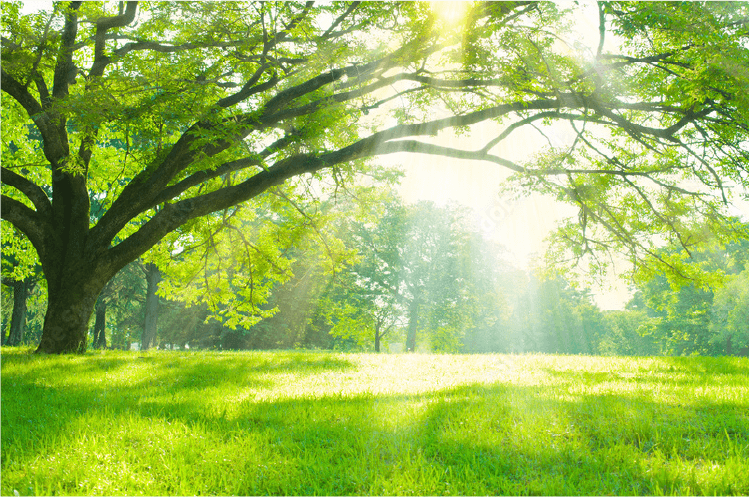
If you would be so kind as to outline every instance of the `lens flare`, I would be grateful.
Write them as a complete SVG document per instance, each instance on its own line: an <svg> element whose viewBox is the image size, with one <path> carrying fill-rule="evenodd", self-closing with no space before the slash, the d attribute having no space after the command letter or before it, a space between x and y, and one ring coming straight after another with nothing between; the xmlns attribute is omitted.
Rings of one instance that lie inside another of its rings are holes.
<svg viewBox="0 0 749 497"><path fill-rule="evenodd" d="M435 15L442 23L446 29L451 30L462 27L465 22L468 13L473 3L472 1L429 1L430 8Z"/></svg>

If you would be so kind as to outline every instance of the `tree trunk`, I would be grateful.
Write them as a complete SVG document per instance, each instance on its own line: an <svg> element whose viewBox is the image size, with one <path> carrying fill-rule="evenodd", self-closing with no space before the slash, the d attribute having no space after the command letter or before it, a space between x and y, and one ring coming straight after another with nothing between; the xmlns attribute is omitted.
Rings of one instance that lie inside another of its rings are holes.
<svg viewBox="0 0 749 497"><path fill-rule="evenodd" d="M27 300L32 281L28 277L22 280L17 280L13 282L13 288L14 302L11 320L10 332L7 341L7 345L16 346L22 342L24 336L27 308Z"/></svg>
<svg viewBox="0 0 749 497"><path fill-rule="evenodd" d="M97 302L95 309L96 314L93 337L93 348L97 348L106 349L106 336L105 332L106 328L106 301L101 297Z"/></svg>
<svg viewBox="0 0 749 497"><path fill-rule="evenodd" d="M380 329L380 325L378 322L375 326L374 343L374 348L376 353L380 353L380 344L381 340Z"/></svg>
<svg viewBox="0 0 749 497"><path fill-rule="evenodd" d="M161 277L158 267L153 264L149 263L146 266L147 293L146 297L144 327L141 344L141 350L147 350L152 344L156 336L159 306L159 300L156 294Z"/></svg>
<svg viewBox="0 0 749 497"><path fill-rule="evenodd" d="M411 303L409 309L409 320L406 344L406 348L408 352L415 352L416 342L416 338L418 322L418 313L419 303L418 299L414 299Z"/></svg>
<svg viewBox="0 0 749 497"><path fill-rule="evenodd" d="M5 345L5 330L8 325L8 316L3 316L3 326L0 330L0 345Z"/></svg>
<svg viewBox="0 0 749 497"><path fill-rule="evenodd" d="M80 279L66 279L56 289L48 288L48 306L45 318L42 336L37 352L52 353L81 353L86 351L89 322L94 310L99 294L107 282L107 278L88 274Z"/></svg>

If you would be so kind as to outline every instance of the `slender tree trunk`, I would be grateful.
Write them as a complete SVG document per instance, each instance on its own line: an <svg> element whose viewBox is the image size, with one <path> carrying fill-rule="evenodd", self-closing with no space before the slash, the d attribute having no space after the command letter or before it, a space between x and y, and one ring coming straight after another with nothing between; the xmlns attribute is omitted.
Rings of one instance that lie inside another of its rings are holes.
<svg viewBox="0 0 749 497"><path fill-rule="evenodd" d="M375 352L378 353L380 352L381 335L380 334L380 324L376 322L375 329L374 340L374 344Z"/></svg>
<svg viewBox="0 0 749 497"><path fill-rule="evenodd" d="M582 352L589 354L593 354L593 344L588 327L583 325L583 335L585 350Z"/></svg>
<svg viewBox="0 0 749 497"><path fill-rule="evenodd" d="M106 301L101 297L97 302L95 309L95 321L93 337L93 347L102 349L106 348Z"/></svg>
<svg viewBox="0 0 749 497"><path fill-rule="evenodd" d="M13 286L14 302L11 320L10 332L7 341L7 345L16 346L22 342L25 330L27 307L27 302L30 286L31 288L31 279L28 277L22 280L17 280L13 282Z"/></svg>
<svg viewBox="0 0 749 497"><path fill-rule="evenodd" d="M8 316L3 316L3 326L0 330L0 345L5 345L5 329L8 325Z"/></svg>
<svg viewBox="0 0 749 497"><path fill-rule="evenodd" d="M159 306L159 300L156 294L161 277L158 267L153 264L149 263L146 267L147 291L145 312L144 327L141 344L141 350L147 350L153 343L156 336Z"/></svg>
<svg viewBox="0 0 749 497"><path fill-rule="evenodd" d="M409 309L409 320L406 344L407 352L415 352L418 321L418 313L419 303L418 299L414 299L411 303Z"/></svg>

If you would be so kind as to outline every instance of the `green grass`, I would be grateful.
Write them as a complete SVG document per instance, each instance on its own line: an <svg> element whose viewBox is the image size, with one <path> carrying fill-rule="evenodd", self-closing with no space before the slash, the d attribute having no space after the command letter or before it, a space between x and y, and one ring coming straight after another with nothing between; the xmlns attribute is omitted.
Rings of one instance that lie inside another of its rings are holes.
<svg viewBox="0 0 749 497"><path fill-rule="evenodd" d="M212 352L97 352L79 356L37 356L8 348L2 350L2 494L70 495L319 494L618 494L749 494L749 360L736 358L607 358L531 355L383 355L289 352L218 353Z"/></svg>

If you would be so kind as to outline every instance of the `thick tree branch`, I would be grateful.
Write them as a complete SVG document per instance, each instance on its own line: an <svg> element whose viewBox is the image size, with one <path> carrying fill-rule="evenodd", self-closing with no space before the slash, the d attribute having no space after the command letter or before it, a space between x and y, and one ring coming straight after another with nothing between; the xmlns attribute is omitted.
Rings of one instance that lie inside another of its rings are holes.
<svg viewBox="0 0 749 497"><path fill-rule="evenodd" d="M77 11L80 7L82 2L78 1L70 3L68 7L64 10L65 23L61 38L61 45L58 54L54 75L52 96L57 99L63 99L68 96L69 88L70 84L75 80L76 68L72 58L74 50L75 39L77 35L78 21Z"/></svg>
<svg viewBox="0 0 749 497"><path fill-rule="evenodd" d="M164 236L189 220L232 206L261 194L271 187L279 185L288 179L305 173L309 173L338 164L378 154L404 151L413 145L406 141L397 141L388 143L378 138L387 136L391 139L399 137L400 132L392 129L380 136L374 135L342 149L319 156L308 154L297 155L280 161L273 166L257 174L236 186L226 187L204 195L169 204L135 233L110 250L111 256L117 260L139 255L138 251L142 251L144 247L150 248ZM456 156L473 153L420 144L421 149ZM490 155L488 160L493 160L507 167L520 167ZM404 125L416 132L426 129L415 125ZM504 106L507 113L512 110L512 106ZM442 125L446 126L449 120L442 120Z"/></svg>
<svg viewBox="0 0 749 497"><path fill-rule="evenodd" d="M605 21L605 13L603 4L599 1L597 4L599 16L599 41L598 46L596 52L596 59L600 58L602 54L605 41L606 28Z"/></svg>
<svg viewBox="0 0 749 497"><path fill-rule="evenodd" d="M239 123L235 120L225 126L233 126L232 136L225 139L216 139L199 148L194 146L199 130L217 130L217 125L199 122L190 127L180 138L163 161L155 171L144 171L130 182L96 227L96 240L106 246L123 227L133 218L154 204L155 200L170 181L181 171L188 168L198 156L210 157L216 155L247 135L253 130L260 130L277 124L281 119L273 113L295 100L317 90L345 76L353 77L368 74L388 64L395 64L391 60L395 55L390 56L359 66L353 65L340 69L335 69L280 92L267 102L260 117L254 114L245 115Z"/></svg>
<svg viewBox="0 0 749 497"><path fill-rule="evenodd" d="M102 18L96 21L96 27L94 57L94 61L89 72L89 83L87 83L86 89L87 91L91 88L90 79L102 77L111 60L104 52L106 43L106 34L109 29L125 26L133 22L136 13L138 2L129 1L124 13L116 16ZM81 142L78 154L85 169L87 175L88 167L96 142L98 134L99 126L87 125L82 135Z"/></svg>
<svg viewBox="0 0 749 497"><path fill-rule="evenodd" d="M632 123L605 108L604 104L593 98L577 94L560 94L554 99L543 99L505 104L462 115L416 124L400 125L374 134L337 152L326 155L328 160L341 156L347 157L332 163L384 153L392 153L404 151L420 151L426 153L435 153L452 157L487 160L517 171L523 171L521 167L509 161L480 151L471 152L449 149L412 141L397 142L396 140L423 135L433 135L441 130L456 126L467 126L515 112L534 110L550 110L565 107L578 107L595 108L612 120L617 119L620 126L629 127L632 132L673 139L673 133L695 118L696 114L686 115L677 123L665 129L652 128ZM98 241L106 245L121 228L135 216L154 205L154 200L165 201L169 199L161 192L154 192L134 182L125 189L132 188L133 199L124 192L96 227ZM335 70L312 79L278 94L266 108L276 108L300 96L315 90L353 71L351 67ZM261 117L259 125L270 125L285 113ZM178 188L193 186L200 176L196 176ZM384 63L380 60L369 64L366 70L370 71ZM187 132L174 148L189 148L179 143L188 136ZM260 173L251 180L260 183L264 173ZM235 165L249 166L252 162L245 160ZM184 155L179 163L181 167L185 167ZM153 179L164 166L151 175ZM271 177L279 178L277 170ZM115 214L120 215L119 220L115 223ZM152 179L151 186L157 182ZM175 149L169 156L175 155ZM159 181L164 181L167 174ZM233 197L227 194L226 199ZM215 176L208 174L206 178Z"/></svg>
<svg viewBox="0 0 749 497"><path fill-rule="evenodd" d="M29 73L30 75L30 80L34 80L40 95L40 100L43 107L48 107L51 103L48 89L43 77L38 70L40 64L49 39L49 31L57 9L57 6L55 6L47 21L42 38L36 50L37 56ZM30 81L27 81L27 86Z"/></svg>
<svg viewBox="0 0 749 497"><path fill-rule="evenodd" d="M343 103L362 98L366 95L370 95L377 90L391 85L398 81L406 79L404 75L395 75L387 78L378 78L375 82L357 89L346 92L337 93L314 101L298 107L293 107L279 111L269 117L269 120L277 121L281 121L310 114L332 104ZM368 106L362 107L362 110L368 110L376 108L390 100L414 91L421 91L425 88L413 88L399 93Z"/></svg>
<svg viewBox="0 0 749 497"><path fill-rule="evenodd" d="M2 167L2 174L0 177L1 182L17 189L22 193L33 203L36 208L38 213L43 216L48 216L51 211L51 204L49 199L43 189L25 177L14 172L6 167Z"/></svg>
<svg viewBox="0 0 749 497"><path fill-rule="evenodd" d="M0 65L0 85L3 91L7 93L15 99L24 109L32 119L42 113L42 108L40 104L28 91L26 87L14 78ZM45 131L40 128L40 131Z"/></svg>
<svg viewBox="0 0 749 497"><path fill-rule="evenodd" d="M27 88L11 76L0 67L0 85L4 91L14 98L24 109L32 120L41 134L43 139L43 151L46 158L51 164L57 164L58 161L66 157L69 149L63 127L62 135L61 137L59 125L52 119L49 113L44 111L41 105L29 92Z"/></svg>
<svg viewBox="0 0 749 497"><path fill-rule="evenodd" d="M44 217L21 202L5 195L1 195L2 208L1 213L2 218L11 223L20 231L26 235L36 250L42 260L46 249L44 242L52 229Z"/></svg>
<svg viewBox="0 0 749 497"><path fill-rule="evenodd" d="M225 187L213 192L167 205L137 231L126 239L109 250L110 260L125 262L143 253L144 248L151 247L167 234L191 219L224 209L250 199L264 192L270 187L279 185L291 177L320 169L326 165L322 159L311 155L297 155L281 161L272 167L257 174L236 186Z"/></svg>
<svg viewBox="0 0 749 497"><path fill-rule="evenodd" d="M22 48L22 45L15 43L11 40L7 38L3 35L0 39L3 49L8 52L11 52L18 49Z"/></svg>
<svg viewBox="0 0 749 497"><path fill-rule="evenodd" d="M136 14L138 1L128 1L125 12L120 15L98 19L96 23L95 45L94 52L94 61L89 72L89 77L99 77L103 75L104 71L111 60L104 52L106 41L106 34L108 30L119 27L123 27L133 22Z"/></svg>
<svg viewBox="0 0 749 497"><path fill-rule="evenodd" d="M243 158L225 163L212 170L199 171L189 176L183 180L175 184L164 189L154 201L152 206L164 202L174 199L190 188L196 186L209 180L233 172L246 169L253 166L262 167L263 163L263 159L282 149L298 138L295 134L289 134L278 140L255 156Z"/></svg>
<svg viewBox="0 0 749 497"><path fill-rule="evenodd" d="M671 51L650 56L638 58L619 54L604 54L600 56L600 60L617 60L622 61L608 64L603 68L614 68L639 63L645 63L649 64L657 62L665 63L688 69L692 67L690 64L680 61L668 60L679 52ZM680 48L678 51L683 52L693 48L693 45L687 45Z"/></svg>
<svg viewBox="0 0 749 497"><path fill-rule="evenodd" d="M126 26L134 21L138 3L137 1L127 1L125 8L125 12L122 12L122 7L120 4L120 14L113 16L101 18L96 21L97 37L101 35L103 37L109 29Z"/></svg>
<svg viewBox="0 0 749 497"><path fill-rule="evenodd" d="M114 50L113 54L118 57L121 57L132 51L149 50L161 53L171 53L198 48L199 46L190 42L177 45L169 45L147 40L136 40L126 44L119 48ZM240 44L238 42L231 45L236 46Z"/></svg>
<svg viewBox="0 0 749 497"><path fill-rule="evenodd" d="M261 65L247 83L236 93L218 101L217 105L222 108L227 108L235 105L245 100L251 96L268 90L274 87L281 80L274 72L267 81L258 85L257 83L268 67Z"/></svg>
<svg viewBox="0 0 749 497"><path fill-rule="evenodd" d="M365 110L374 109L389 101L409 93L424 91L428 87L449 90L468 91L472 88L496 86L509 87L507 83L497 79L484 80L476 79L452 80L445 80L408 73L402 73L386 77L378 77L375 82L369 84L347 92L338 93L320 99L303 106L287 109L274 114L275 119L282 120L309 114L332 103L341 103L353 100L371 94L377 90L394 84L401 81L420 82L423 86L402 91L363 108ZM339 86L342 88L349 88L357 85L355 80L350 80Z"/></svg>
<svg viewBox="0 0 749 497"><path fill-rule="evenodd" d="M678 139L674 135L687 124L712 112L712 108L708 108L696 113L690 110L683 111L685 114L678 122L666 128L655 128L638 124L631 121L619 115L606 105L594 98L583 97L578 95L577 98L582 100L586 103L588 107L593 109L599 114L607 117L631 136L639 141L643 135L647 135L663 139L676 144L680 143ZM621 107L628 107L624 105Z"/></svg>
<svg viewBox="0 0 749 497"><path fill-rule="evenodd" d="M440 130L458 126L468 126L492 119L501 117L509 113L531 110L546 110L559 108L563 103L556 99L540 99L533 101L523 101L500 105L468 113L422 123L398 125L374 134L366 139L370 141L377 142L423 135L434 135Z"/></svg>

